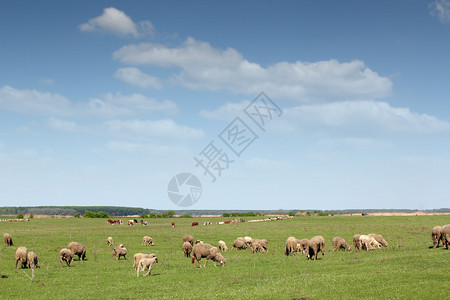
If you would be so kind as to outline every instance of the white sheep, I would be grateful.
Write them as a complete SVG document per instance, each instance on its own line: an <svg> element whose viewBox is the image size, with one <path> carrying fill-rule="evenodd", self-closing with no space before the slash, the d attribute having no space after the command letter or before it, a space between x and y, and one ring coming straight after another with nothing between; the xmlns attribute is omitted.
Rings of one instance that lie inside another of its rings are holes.
<svg viewBox="0 0 450 300"><path fill-rule="evenodd" d="M158 261L157 257L152 257L154 258L141 258L138 263L137 273L137 277L139 277L139 272L142 268L142 272L144 277L150 274L151 272L152 265L155 263L158 263ZM148 272L144 275L145 268L146 269L148 269Z"/></svg>

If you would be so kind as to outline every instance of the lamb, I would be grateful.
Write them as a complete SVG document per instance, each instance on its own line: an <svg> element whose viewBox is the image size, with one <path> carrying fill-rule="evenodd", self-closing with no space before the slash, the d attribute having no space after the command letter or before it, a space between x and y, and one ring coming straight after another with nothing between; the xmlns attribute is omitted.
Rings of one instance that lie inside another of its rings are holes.
<svg viewBox="0 0 450 300"><path fill-rule="evenodd" d="M444 243L443 238L443 227L441 226L435 226L434 228L433 226L432 232L433 248L439 247L439 243L442 239L442 243Z"/></svg>
<svg viewBox="0 0 450 300"><path fill-rule="evenodd" d="M16 273L17 271L17 267L19 260L21 263L21 267L24 268L27 266L28 251L26 247L20 246L22 247L18 247L15 254L16 268Z"/></svg>
<svg viewBox="0 0 450 300"><path fill-rule="evenodd" d="M361 235L358 234L354 235L353 239L353 243L355 248L355 251L359 251L361 249L360 236Z"/></svg>
<svg viewBox="0 0 450 300"><path fill-rule="evenodd" d="M191 255L192 249L192 245L188 242L184 242L182 247L185 257L190 257Z"/></svg>
<svg viewBox="0 0 450 300"><path fill-rule="evenodd" d="M127 249L124 247L116 247L118 248L114 248L113 252L112 257L116 257L117 260L119 260L121 256L125 258L123 259L126 259Z"/></svg>
<svg viewBox="0 0 450 300"><path fill-rule="evenodd" d="M188 242L192 245L194 245L194 238L190 235L185 235L183 238L183 242Z"/></svg>
<svg viewBox="0 0 450 300"><path fill-rule="evenodd" d="M62 262L65 261L68 267L69 266L70 268L70 264L73 260L73 256L72 252L68 249L66 248L64 248L60 250L60 258L61 268L62 266Z"/></svg>
<svg viewBox="0 0 450 300"><path fill-rule="evenodd" d="M286 241L285 254L286 256L290 256L290 255L295 253L298 249L297 245L300 243L300 240L292 236L290 237L288 237Z"/></svg>
<svg viewBox="0 0 450 300"><path fill-rule="evenodd" d="M218 243L218 248L222 251L228 251L228 249L226 243L224 241L220 240Z"/></svg>
<svg viewBox="0 0 450 300"><path fill-rule="evenodd" d="M149 245L155 246L154 245L154 243L152 238L148 236L144 236L143 239L142 245L148 246Z"/></svg>
<svg viewBox="0 0 450 300"><path fill-rule="evenodd" d="M133 268L134 266L135 270L137 269L139 260L143 258L151 258L156 257L156 255L152 253L153 254L146 254L140 253L136 253L133 257L134 263Z"/></svg>
<svg viewBox="0 0 450 300"><path fill-rule="evenodd" d="M209 244L204 243L202 244L195 244L192 251L192 263L194 264L194 268L196 268L196 263L198 263L201 269L202 267L200 262L201 258L206 258L206 261L203 267L206 267L206 265L209 259L213 260L214 264L214 266L216 266L216 262L220 263L221 266L224 266L226 262L225 258L222 256L217 248L212 246Z"/></svg>
<svg viewBox="0 0 450 300"><path fill-rule="evenodd" d="M231 250L232 252L233 248L236 248L238 250L247 249L248 247L248 245L242 240L235 240L233 243L233 245Z"/></svg>
<svg viewBox="0 0 450 300"><path fill-rule="evenodd" d="M140 269L142 269L142 273L144 277L150 274L150 276L152 266L154 263L158 263L158 259L155 255L155 257L149 258L141 258L138 263L137 272L137 277L139 277L139 273ZM148 269L148 272L144 275L145 268L146 269Z"/></svg>
<svg viewBox="0 0 450 300"><path fill-rule="evenodd" d="M324 239L322 236L316 236L309 240L307 255L308 260L312 258L312 256L314 256L314 260L317 260L317 255L320 250L322 253L322 257L324 257L325 240Z"/></svg>
<svg viewBox="0 0 450 300"><path fill-rule="evenodd" d="M264 248L265 252L268 252L268 241L264 239L252 239L252 240L251 244L256 243L258 243Z"/></svg>
<svg viewBox="0 0 450 300"><path fill-rule="evenodd" d="M71 251L72 255L77 255L81 261L86 260L86 246L83 244L76 242L70 242L67 248Z"/></svg>
<svg viewBox="0 0 450 300"><path fill-rule="evenodd" d="M108 237L107 239L107 243L109 246L113 246L113 238L112 237Z"/></svg>
<svg viewBox="0 0 450 300"><path fill-rule="evenodd" d="M388 247L388 243L386 241L383 237L382 235L372 233L367 236L372 237L377 241L377 242L381 244L381 246L386 247Z"/></svg>
<svg viewBox="0 0 450 300"><path fill-rule="evenodd" d="M27 262L28 268L37 267L35 268L40 268L40 264L39 264L37 256L35 252L31 251L29 251L27 255Z"/></svg>
<svg viewBox="0 0 450 300"><path fill-rule="evenodd" d="M309 239L301 239L297 245L297 251L300 251L302 255L303 254L306 254L309 246Z"/></svg>
<svg viewBox="0 0 450 300"><path fill-rule="evenodd" d="M351 249L350 247L344 239L340 237L334 237L332 241L333 246L332 248L332 252L337 251L338 251L342 248L343 249L345 249L345 251L350 251Z"/></svg>
<svg viewBox="0 0 450 300"><path fill-rule="evenodd" d="M253 242L251 245L251 252L254 253L262 253L266 252L265 248L259 243L257 242Z"/></svg>
<svg viewBox="0 0 450 300"><path fill-rule="evenodd" d="M6 232L3 236L3 239L7 247L8 246L13 246L13 243L11 235L7 233Z"/></svg>
<svg viewBox="0 0 450 300"><path fill-rule="evenodd" d="M442 231L442 240L443 246L447 249L449 248L450 240L450 224L443 226Z"/></svg>
<svg viewBox="0 0 450 300"><path fill-rule="evenodd" d="M381 248L381 244L376 241L375 238L371 237L370 237L367 235L360 235L360 239L359 237L360 242L361 250L372 250L376 248L374 247Z"/></svg>

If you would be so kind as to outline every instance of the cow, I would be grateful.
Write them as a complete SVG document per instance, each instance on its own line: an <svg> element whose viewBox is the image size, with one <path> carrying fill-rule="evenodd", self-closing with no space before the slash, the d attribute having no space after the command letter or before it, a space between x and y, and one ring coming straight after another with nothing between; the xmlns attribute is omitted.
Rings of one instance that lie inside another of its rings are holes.
<svg viewBox="0 0 450 300"><path fill-rule="evenodd" d="M198 224L198 222L194 222L190 225L193 226L197 226Z"/></svg>
<svg viewBox="0 0 450 300"><path fill-rule="evenodd" d="M147 220L146 222L145 220L142 224L143 226L147 226L148 224Z"/></svg>
<svg viewBox="0 0 450 300"><path fill-rule="evenodd" d="M172 224L172 228L175 228L175 222L170 223Z"/></svg>
<svg viewBox="0 0 450 300"><path fill-rule="evenodd" d="M131 220L129 220L128 223L129 226L134 226L134 222Z"/></svg>
<svg viewBox="0 0 450 300"><path fill-rule="evenodd" d="M223 223L228 224L232 223L230 222L232 221L226 221Z"/></svg>
<svg viewBox="0 0 450 300"><path fill-rule="evenodd" d="M136 225L138 222L135 218L133 221Z"/></svg>
<svg viewBox="0 0 450 300"><path fill-rule="evenodd" d="M107 223L113 225L115 222L113 220L109 219L108 218Z"/></svg>

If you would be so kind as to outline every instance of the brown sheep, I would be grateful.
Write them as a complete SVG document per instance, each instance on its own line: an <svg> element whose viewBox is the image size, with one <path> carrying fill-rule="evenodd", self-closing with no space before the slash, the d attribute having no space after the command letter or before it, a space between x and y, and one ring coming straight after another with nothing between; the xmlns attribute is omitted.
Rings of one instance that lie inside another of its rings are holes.
<svg viewBox="0 0 450 300"><path fill-rule="evenodd" d="M388 243L386 241L383 237L382 235L372 233L367 236L372 237L380 244L380 245L384 247L388 247Z"/></svg>
<svg viewBox="0 0 450 300"><path fill-rule="evenodd" d="M11 235L7 233L6 232L3 236L3 239L7 247L8 246L13 246L13 243Z"/></svg>
<svg viewBox="0 0 450 300"><path fill-rule="evenodd" d="M39 264L37 256L35 252L31 251L29 251L27 255L27 262L28 268L37 267L35 268L40 268L40 264Z"/></svg>
<svg viewBox="0 0 450 300"><path fill-rule="evenodd" d="M443 227L441 226L435 226L434 228L433 226L432 232L433 248L439 247L439 243L442 239L442 243L444 243L443 240L443 233L442 235Z"/></svg>
<svg viewBox="0 0 450 300"><path fill-rule="evenodd" d="M238 250L247 249L248 247L248 245L242 240L235 240L233 243L233 245L231 251L235 248Z"/></svg>
<svg viewBox="0 0 450 300"><path fill-rule="evenodd" d="M107 243L109 246L113 246L113 238L112 237L108 237L107 239Z"/></svg>
<svg viewBox="0 0 450 300"><path fill-rule="evenodd" d="M360 240L360 236L361 235L357 234L356 235L355 234L353 238L353 242L355 249L355 251L359 251L361 248Z"/></svg>
<svg viewBox="0 0 450 300"><path fill-rule="evenodd" d="M64 248L60 250L60 263L62 268L62 262L65 261L68 267L69 266L70 268L70 264L73 260L73 256L72 252L68 249L66 248Z"/></svg>
<svg viewBox="0 0 450 300"><path fill-rule="evenodd" d="M228 251L228 250L227 246L225 242L221 240L221 241L218 242L218 248L222 251Z"/></svg>
<svg viewBox="0 0 450 300"><path fill-rule="evenodd" d="M447 249L448 249L450 242L450 224L443 226L442 233L442 238L443 246Z"/></svg>
<svg viewBox="0 0 450 300"><path fill-rule="evenodd" d="M194 238L190 235L185 235L183 238L183 242L188 242L192 245L194 245Z"/></svg>
<svg viewBox="0 0 450 300"><path fill-rule="evenodd" d="M70 242L67 248L71 251L72 255L76 255L78 256L80 261L86 260L86 246L83 244L76 242Z"/></svg>
<svg viewBox="0 0 450 300"><path fill-rule="evenodd" d="M257 242L253 242L250 247L251 247L251 252L254 253L262 253L266 252L265 248L259 243Z"/></svg>
<svg viewBox="0 0 450 300"><path fill-rule="evenodd" d="M148 236L144 236L143 239L142 245L148 246L149 245L155 246L154 245L154 243L152 238Z"/></svg>
<svg viewBox="0 0 450 300"><path fill-rule="evenodd" d="M252 239L252 240L251 244L255 243L259 243L264 249L267 253L268 251L268 241L264 239Z"/></svg>
<svg viewBox="0 0 450 300"><path fill-rule="evenodd" d="M155 255L155 257L149 258L141 258L138 263L137 272L137 277L139 277L139 272L141 268L144 277L150 274L150 276L152 266L154 263L158 263L158 259ZM146 269L148 269L148 272L144 275L145 268Z"/></svg>
<svg viewBox="0 0 450 300"><path fill-rule="evenodd" d="M216 262L220 263L221 267L225 265L226 261L220 253L218 249L209 244L204 243L202 244L195 244L192 251L192 263L194 264L194 268L196 268L196 264L198 263L201 269L202 267L200 262L201 258L207 258L203 267L206 267L206 265L209 259L213 260L215 266L215 262Z"/></svg>
<svg viewBox="0 0 450 300"><path fill-rule="evenodd" d="M191 244L188 242L184 242L182 247L185 257L189 257L191 256L192 248L193 248Z"/></svg>
<svg viewBox="0 0 450 300"><path fill-rule="evenodd" d="M156 257L156 255L152 253L153 254L146 254L140 253L136 253L133 257L134 262L134 266L135 270L137 269L139 260L142 258L151 258Z"/></svg>
<svg viewBox="0 0 450 300"><path fill-rule="evenodd" d="M322 257L324 257L325 240L324 239L322 236L316 236L309 240L307 255L308 260L309 259L313 259L311 258L314 257L314 260L317 260L317 255L319 251L322 252Z"/></svg>
<svg viewBox="0 0 450 300"><path fill-rule="evenodd" d="M22 247L18 247L15 254L16 268L16 273L17 271L17 266L19 261L21 262L21 266L22 268L26 268L27 265L28 251L26 247L20 246Z"/></svg>
<svg viewBox="0 0 450 300"><path fill-rule="evenodd" d="M301 254L306 254L309 246L309 239L301 239L297 245L297 251L301 252Z"/></svg>
<svg viewBox="0 0 450 300"><path fill-rule="evenodd" d="M123 259L126 259L127 249L124 247L116 247L118 248L114 248L112 256L113 257L111 258L116 257L117 260L119 260L121 256L125 258Z"/></svg>
<svg viewBox="0 0 450 300"><path fill-rule="evenodd" d="M338 251L342 248L343 249L345 249L345 251L350 251L351 249L350 247L344 239L340 237L335 237L334 239L333 237L332 243L333 247L332 248L332 252L337 251Z"/></svg>
<svg viewBox="0 0 450 300"><path fill-rule="evenodd" d="M285 254L287 256L289 256L296 253L294 252L298 250L297 244L298 245L300 242L300 240L296 238L291 236L292 237L288 237L286 241Z"/></svg>

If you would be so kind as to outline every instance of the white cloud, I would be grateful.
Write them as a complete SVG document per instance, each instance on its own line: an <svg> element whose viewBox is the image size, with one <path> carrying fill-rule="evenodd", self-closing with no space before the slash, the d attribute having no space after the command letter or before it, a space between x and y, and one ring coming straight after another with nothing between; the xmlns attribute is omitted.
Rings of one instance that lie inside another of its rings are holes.
<svg viewBox="0 0 450 300"><path fill-rule="evenodd" d="M312 100L335 100L372 99L389 95L393 84L389 78L381 77L375 72L366 67L363 62L358 60L342 63L332 60L310 63L298 61L293 63L281 62L265 67L247 60L239 52L231 48L224 50L214 48L208 43L188 38L185 43L178 47L170 48L163 45L148 43L124 46L113 54L114 58L126 64L139 65L147 65L165 67L176 67L182 70L172 78L174 83L196 90L227 90L253 96L263 91L275 98L283 98L301 102Z"/></svg>
<svg viewBox="0 0 450 300"><path fill-rule="evenodd" d="M124 81L132 85L137 86L143 88L147 88L151 87L159 90L162 86L162 81L158 78L144 73L136 68L130 67L128 68L121 68L116 71L115 77Z"/></svg>
<svg viewBox="0 0 450 300"><path fill-rule="evenodd" d="M122 132L154 137L171 138L194 139L201 138L206 134L200 129L191 128L186 126L180 126L170 119L160 120L140 120L136 119L134 120L114 120L105 122L111 132Z"/></svg>
<svg viewBox="0 0 450 300"><path fill-rule="evenodd" d="M228 102L218 108L219 109L213 110L202 110L198 113L204 118L214 120L229 121L231 120L242 113L245 108L247 107L250 102L248 101L244 101L239 103L234 103Z"/></svg>
<svg viewBox="0 0 450 300"><path fill-rule="evenodd" d="M46 125L50 128L58 131L71 132L76 132L80 129L79 128L75 122L71 121L63 120L55 118L54 119L53 117L48 119Z"/></svg>
<svg viewBox="0 0 450 300"><path fill-rule="evenodd" d="M437 15L437 16L442 23L450 23L450 1L446 0L438 0L429 4L429 8L432 15Z"/></svg>
<svg viewBox="0 0 450 300"><path fill-rule="evenodd" d="M79 27L81 31L96 32L107 33L116 35L121 37L128 36L132 36L136 38L141 37L145 35L153 35L155 30L153 24L149 21L143 21L137 24L128 16L124 12L112 7L109 8L105 8L102 15L91 19L87 22L80 25Z"/></svg>
<svg viewBox="0 0 450 300"><path fill-rule="evenodd" d="M106 144L106 148L110 151L116 152L131 153L143 153L162 154L173 153L181 150L186 152L186 149L178 147L171 146L153 145L141 143L137 143L125 141L118 141L114 140L110 141Z"/></svg>
<svg viewBox="0 0 450 300"><path fill-rule="evenodd" d="M128 117L145 113L162 112L173 114L178 112L177 104L169 100L159 101L138 94L124 95L120 93L112 94L106 94L103 99L93 98L86 102L75 103L70 101L61 95L32 90L19 90L8 86L0 87L0 110L10 111L22 114L50 116L65 116L82 117L86 115L96 117L111 117L128 116Z"/></svg>
<svg viewBox="0 0 450 300"><path fill-rule="evenodd" d="M302 128L306 130L313 128L330 128L344 130L352 130L384 132L421 134L428 134L446 132L450 132L450 123L444 120L440 120L433 116L412 112L407 108L394 108L385 102L371 101L347 101L343 102L339 102L315 105L305 105L292 108L284 109L284 115L280 122L286 122L290 128L294 123L297 128Z"/></svg>

